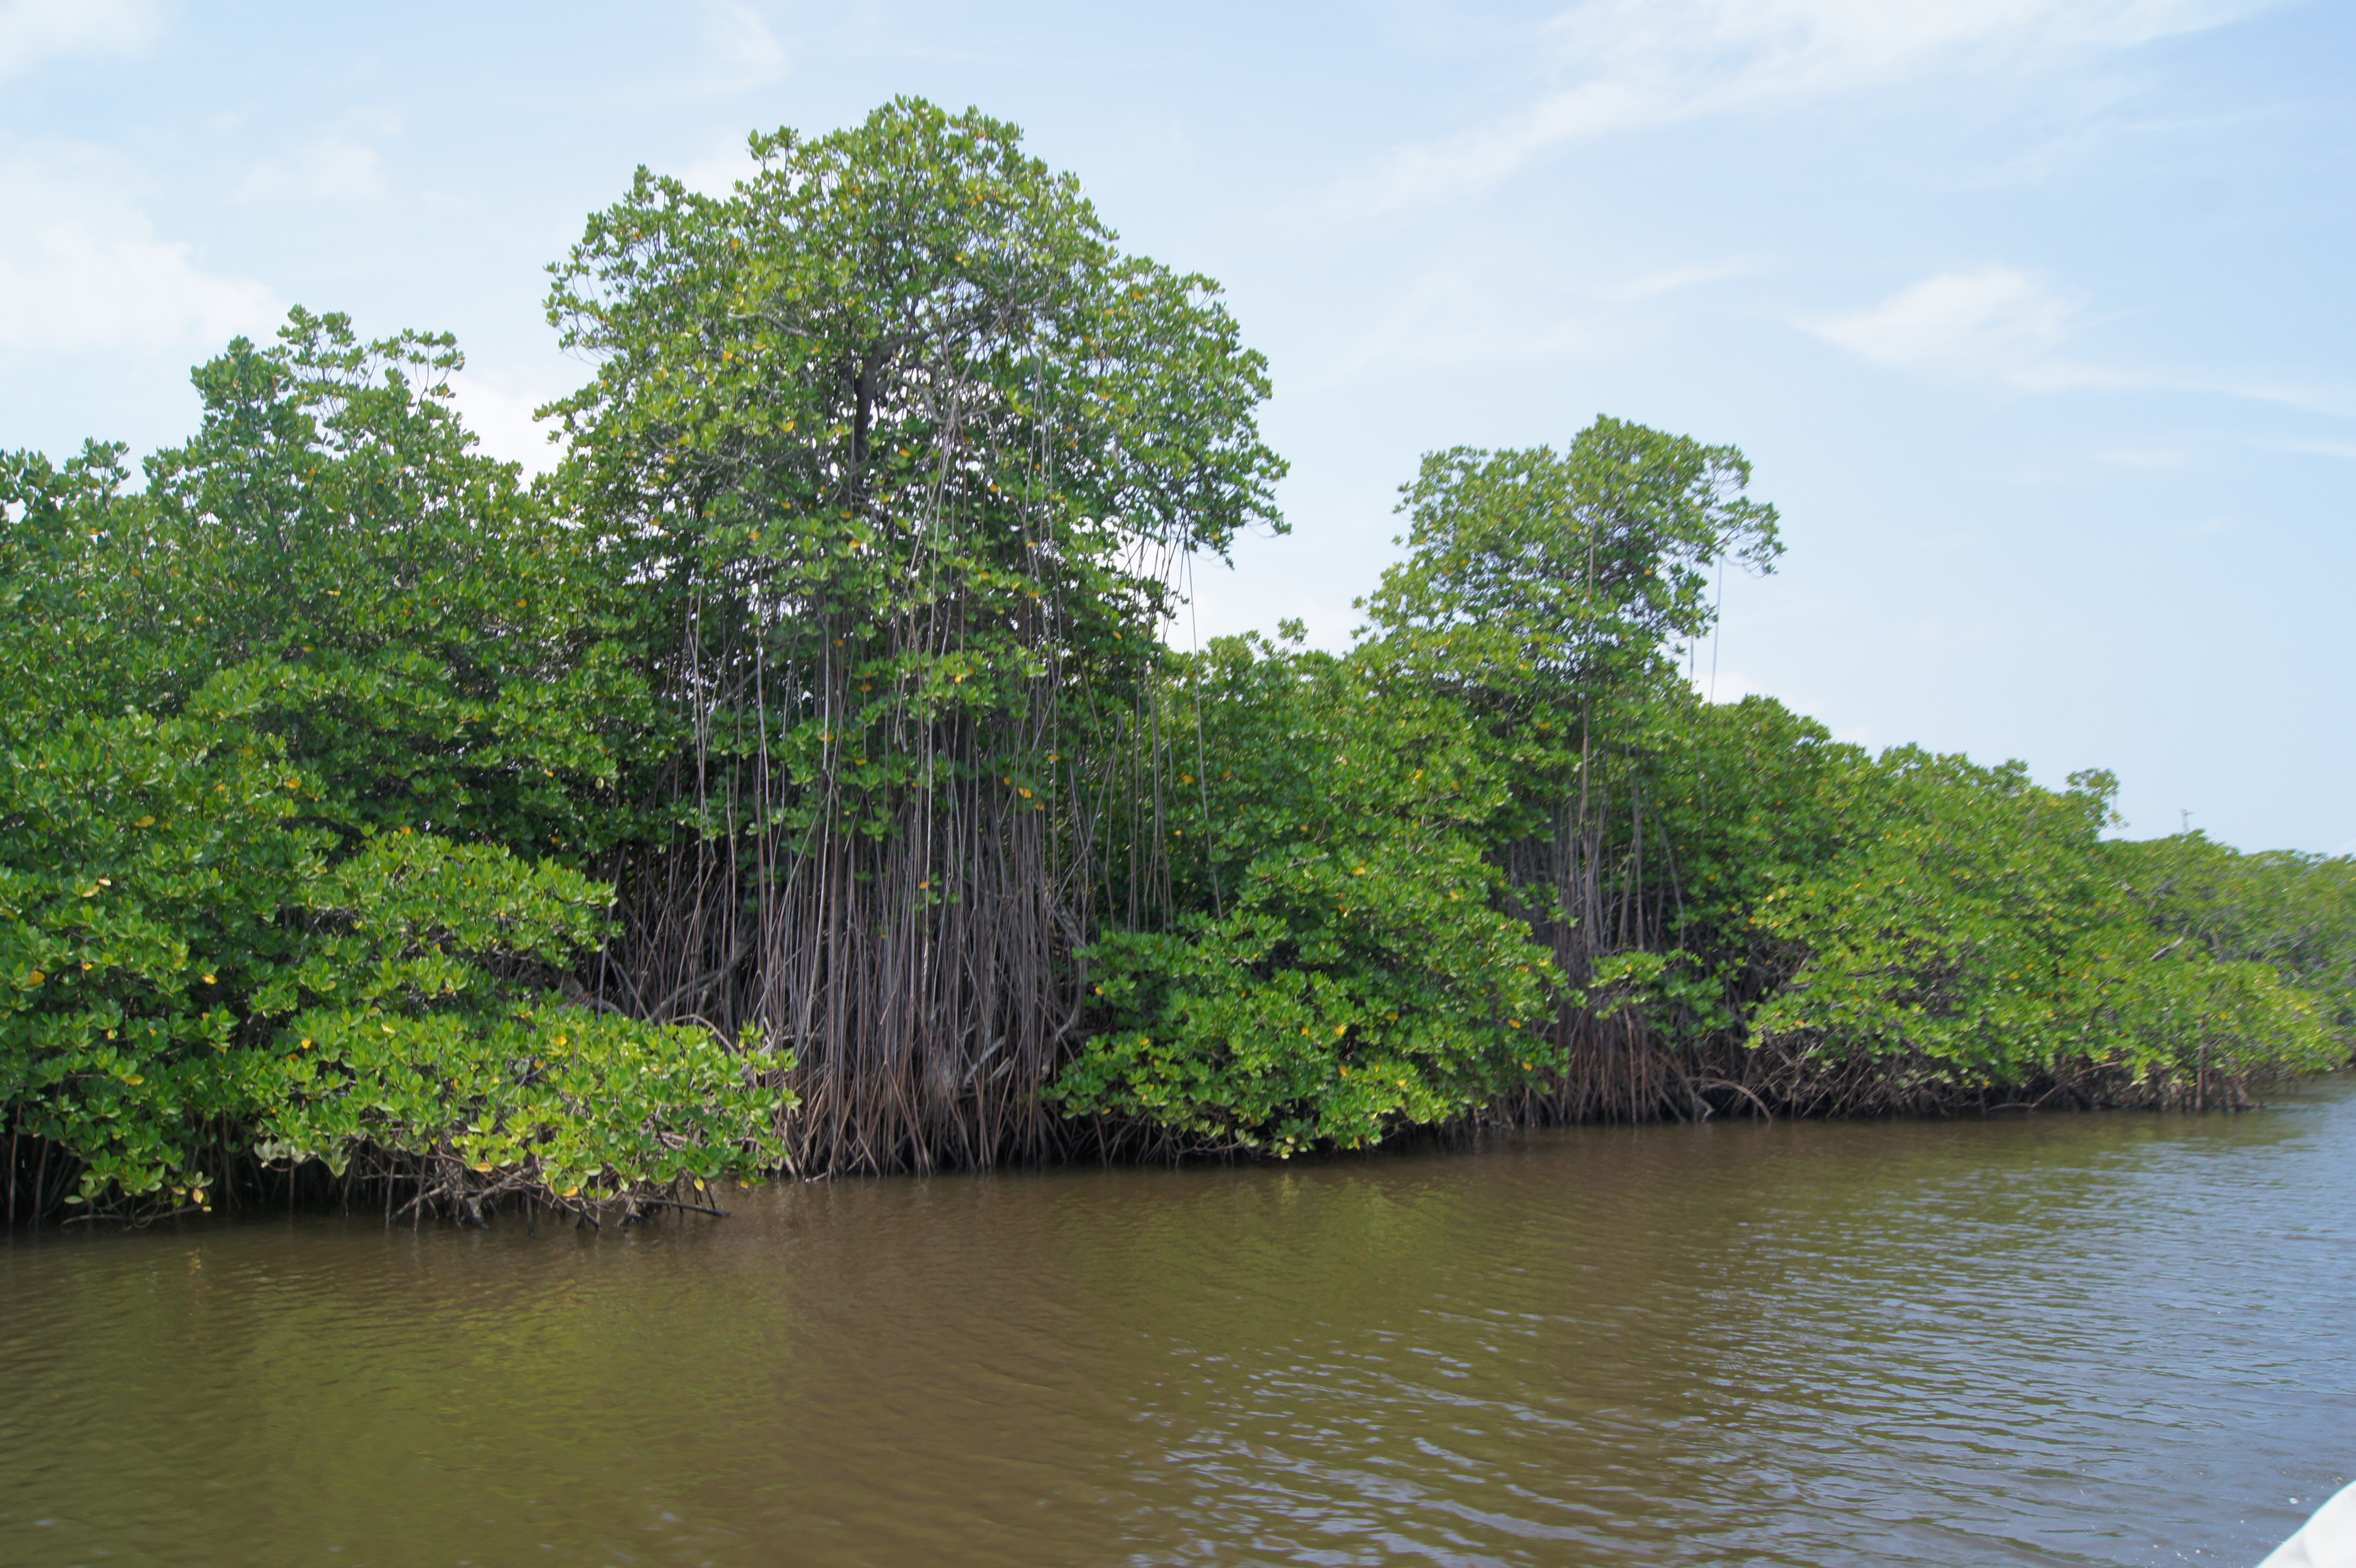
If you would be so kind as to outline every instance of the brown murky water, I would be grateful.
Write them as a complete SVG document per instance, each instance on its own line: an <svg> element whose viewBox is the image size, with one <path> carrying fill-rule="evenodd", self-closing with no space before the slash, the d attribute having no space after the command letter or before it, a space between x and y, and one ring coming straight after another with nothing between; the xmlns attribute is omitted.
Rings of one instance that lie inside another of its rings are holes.
<svg viewBox="0 0 2356 1568"><path fill-rule="evenodd" d="M2061 1116L2002 1122L1585 1130L1514 1139L1482 1150L1248 1168L1053 1173L785 1187L736 1197L736 1217L607 1236L398 1230L317 1218L0 1244L0 1564L261 1564L1799 1563L2252 1563L2356 1467L2356 1094L2342 1087L2247 1117Z"/></svg>

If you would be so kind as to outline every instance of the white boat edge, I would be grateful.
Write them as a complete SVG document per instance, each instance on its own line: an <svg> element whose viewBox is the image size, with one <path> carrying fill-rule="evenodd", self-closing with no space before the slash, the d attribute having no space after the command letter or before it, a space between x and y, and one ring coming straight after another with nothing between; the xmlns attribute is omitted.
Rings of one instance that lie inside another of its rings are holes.
<svg viewBox="0 0 2356 1568"><path fill-rule="evenodd" d="M2297 1530L2259 1564L2257 1568L2356 1568L2356 1483L2351 1483L2324 1502Z"/></svg>

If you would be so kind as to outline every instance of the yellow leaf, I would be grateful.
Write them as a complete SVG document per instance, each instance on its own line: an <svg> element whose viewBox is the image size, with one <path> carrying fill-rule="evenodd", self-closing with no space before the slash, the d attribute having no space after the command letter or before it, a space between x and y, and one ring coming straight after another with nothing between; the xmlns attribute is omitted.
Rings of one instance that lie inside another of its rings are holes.
<svg viewBox="0 0 2356 1568"><path fill-rule="evenodd" d="M153 825L156 820L151 815L145 815L137 820L134 825L140 828L145 828Z"/></svg>
<svg viewBox="0 0 2356 1568"><path fill-rule="evenodd" d="M216 983L216 976L212 973L207 973L202 976L203 983L209 985Z"/></svg>

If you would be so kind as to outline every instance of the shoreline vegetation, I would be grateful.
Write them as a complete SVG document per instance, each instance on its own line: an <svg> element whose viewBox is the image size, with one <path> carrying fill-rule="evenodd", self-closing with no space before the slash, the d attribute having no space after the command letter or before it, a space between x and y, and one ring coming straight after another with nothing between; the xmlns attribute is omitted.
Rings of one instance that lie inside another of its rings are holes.
<svg viewBox="0 0 2356 1568"><path fill-rule="evenodd" d="M1214 284L1122 252L1072 179L1023 155L1012 126L902 99L842 133L755 136L757 173L721 198L644 172L552 273L549 319L595 376L549 411L563 457L537 480L480 453L448 403L455 343L418 332L370 343L342 317L294 311L272 346L240 339L196 371L202 427L132 474L120 446L0 458L0 1106L11 1226L333 1202L481 1222L502 1211L595 1223L712 1208L712 1184L766 1176L1360 1148L1419 1129L1737 1115L1960 1113L2021 1106L2243 1107L2268 1082L2345 1064L2356 1030L2356 863L2177 838L2113 842L2109 774L2041 789L2025 772L1903 746L1873 756L1766 698L1705 703L1679 671L1711 625L1717 573L1772 570L1783 545L1740 451L1600 417L1563 448L1434 453L1402 489L1408 532L1347 652L1310 650L1297 623L1180 653L1161 642L1188 564L1281 523L1255 413L1271 389Z"/></svg>

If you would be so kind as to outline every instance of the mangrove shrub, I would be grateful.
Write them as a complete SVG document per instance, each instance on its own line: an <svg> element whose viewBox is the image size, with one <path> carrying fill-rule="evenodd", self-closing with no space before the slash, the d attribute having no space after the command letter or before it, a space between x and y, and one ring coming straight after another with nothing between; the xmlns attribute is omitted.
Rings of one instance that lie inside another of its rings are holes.
<svg viewBox="0 0 2356 1568"><path fill-rule="evenodd" d="M1276 521L1269 488L1283 469L1253 424L1269 381L1209 282L1122 252L1072 179L1023 153L1012 126L902 99L840 134L754 137L757 172L718 198L645 172L556 270L550 315L598 375L554 411L573 440L566 493L627 552L645 668L675 739L630 784L647 833L618 870L628 928L600 980L604 993L640 1015L752 1026L799 1058L798 1145L819 1164L977 1163L1046 1145L1055 1133L1038 1094L1070 1041L1079 975L1068 953L1094 922L1107 793L1164 655L1156 639L1172 561Z"/></svg>

